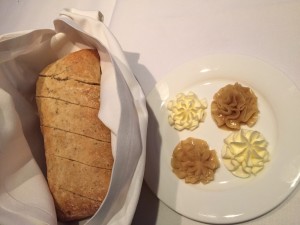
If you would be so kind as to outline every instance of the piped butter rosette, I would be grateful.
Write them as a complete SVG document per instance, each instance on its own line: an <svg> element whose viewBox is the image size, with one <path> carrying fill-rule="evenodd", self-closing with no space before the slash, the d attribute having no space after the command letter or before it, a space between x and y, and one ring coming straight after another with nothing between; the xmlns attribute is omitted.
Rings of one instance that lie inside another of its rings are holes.
<svg viewBox="0 0 300 225"><path fill-rule="evenodd" d="M211 105L211 112L212 116L216 123L218 127L227 128L234 130L239 130L241 127L241 125L247 125L251 127L257 122L259 110L257 104L257 98L253 91L249 87L245 87L238 83L233 84L235 85L229 84L222 88L214 95L212 104Z"/></svg>
<svg viewBox="0 0 300 225"><path fill-rule="evenodd" d="M192 91L187 94L181 93L177 94L175 99L169 101L167 105L167 109L169 110L169 114L168 118L169 124L175 128L175 129L180 131L186 129L191 130L195 130L199 125L199 123L204 121L206 114L205 110L207 107L207 102L205 99L199 100L197 96Z"/></svg>
<svg viewBox="0 0 300 225"><path fill-rule="evenodd" d="M214 176L215 172L219 166L219 161L215 150L210 150L208 145L206 141L199 139L189 137L178 144L175 148L172 155L171 164L173 171L179 179L184 179L186 183L190 183L195 184L200 182L206 184L214 180Z"/></svg>
<svg viewBox="0 0 300 225"><path fill-rule="evenodd" d="M269 161L269 153L267 149L268 143L260 132L242 129L240 131L232 132L224 141L224 145L222 151L222 156L225 167L234 175L241 178L247 178L260 172L264 167L265 163Z"/></svg>

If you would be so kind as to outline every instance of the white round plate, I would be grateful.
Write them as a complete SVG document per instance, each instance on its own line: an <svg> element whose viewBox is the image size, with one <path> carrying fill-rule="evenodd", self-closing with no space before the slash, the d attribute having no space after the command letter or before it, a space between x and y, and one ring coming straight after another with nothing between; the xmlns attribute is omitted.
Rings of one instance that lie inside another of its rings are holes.
<svg viewBox="0 0 300 225"><path fill-rule="evenodd" d="M300 153L299 149L300 141L295 134L299 133L300 121L300 92L293 83L279 71L263 62L251 57L235 55L213 55L187 63L173 71L163 80L157 83L155 87L147 97L149 116L147 144L147 156L145 178L148 185L161 201L180 214L194 220L209 223L234 223L249 220L268 212L279 204L294 190L300 179ZM251 88L257 96L260 115L258 122L251 128L245 127L241 128L260 131L269 143L268 148L270 155L270 162L266 163L264 169L254 177L244 179L236 177L229 172L222 163L221 152L224 139L232 132L219 129L211 118L210 106L214 93L227 84L236 82ZM207 141L211 149L216 149L220 163L220 168L216 171L214 180L208 184L188 184L174 176L170 163L173 149L179 142L188 137L200 138ZM169 125L166 105L169 100L174 98L177 93L182 92L186 93L192 90L200 99L204 98L208 101L207 116L204 122L194 131L178 131Z"/></svg>

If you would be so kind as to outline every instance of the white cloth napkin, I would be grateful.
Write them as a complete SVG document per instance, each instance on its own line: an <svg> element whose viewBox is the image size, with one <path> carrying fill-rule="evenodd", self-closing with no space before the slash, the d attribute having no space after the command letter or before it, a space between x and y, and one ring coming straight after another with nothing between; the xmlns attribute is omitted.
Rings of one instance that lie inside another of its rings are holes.
<svg viewBox="0 0 300 225"><path fill-rule="evenodd" d="M32 155L26 140L23 134L20 120L14 106L13 100L9 94L0 88L0 144L1 142L0 154L0 224L56 224L56 218L53 201L42 173Z"/></svg>
<svg viewBox="0 0 300 225"><path fill-rule="evenodd" d="M112 143L114 159L114 164L110 188L106 197L100 208L93 218L79 223L94 224L130 224L136 207L142 182L145 162L145 139L147 123L147 114L144 96L127 63L119 44L106 27L100 20L102 19L101 13L93 11L82 11L74 9L67 9L62 11L59 17L54 22L55 30L39 30L0 37L0 107L1 140L0 163L3 167L0 194L0 224L57 224L53 201L40 168L45 172L45 164L42 139L39 129L39 122L35 102L35 83L39 71L48 64L70 52L83 48L98 48L102 72L101 89L101 111L98 116L112 130Z"/></svg>
<svg viewBox="0 0 300 225"><path fill-rule="evenodd" d="M109 25L112 16L115 8L116 0L83 0L52 0L47 2L38 0L17 0L13 1L9 0L1 0L0 15L0 21L7 21L0 24L0 34L6 34L12 32L27 30L33 30L40 29L49 28L53 29L53 18L55 18L62 9L67 8L78 8L84 10L100 10L103 15L105 19L103 24Z"/></svg>

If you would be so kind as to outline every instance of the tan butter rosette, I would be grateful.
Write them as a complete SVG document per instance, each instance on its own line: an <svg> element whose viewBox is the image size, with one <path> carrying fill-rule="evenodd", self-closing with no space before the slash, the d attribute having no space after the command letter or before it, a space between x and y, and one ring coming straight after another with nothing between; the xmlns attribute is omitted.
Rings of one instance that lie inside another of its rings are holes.
<svg viewBox="0 0 300 225"><path fill-rule="evenodd" d="M245 87L238 83L233 84L235 85L229 84L222 88L214 95L212 104L211 105L211 113L213 118L218 126L218 127L227 128L234 130L239 130L243 124L247 125L251 128L257 121L259 112L257 102L257 98L253 91L249 87Z"/></svg>
<svg viewBox="0 0 300 225"><path fill-rule="evenodd" d="M181 179L184 179L186 183L191 183L193 184L201 182L201 183L206 184L213 180L214 180L214 175L216 170L219 166L219 162L215 150L210 150L208 145L206 141L190 137L185 140L181 141L174 149L171 161L171 165L176 176Z"/></svg>

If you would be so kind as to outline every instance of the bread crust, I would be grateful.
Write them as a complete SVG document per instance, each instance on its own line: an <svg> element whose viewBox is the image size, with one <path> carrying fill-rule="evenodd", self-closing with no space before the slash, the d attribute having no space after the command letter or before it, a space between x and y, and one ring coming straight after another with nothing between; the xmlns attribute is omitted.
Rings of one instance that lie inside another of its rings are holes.
<svg viewBox="0 0 300 225"><path fill-rule="evenodd" d="M47 181L55 203L58 220L63 221L79 220L93 215L99 207L107 194L111 177L113 162L110 131L98 117L100 105L100 59L96 50L91 50L85 49L70 54L46 67L39 75L36 85L36 101L39 113L41 130L44 138L44 142L47 170Z"/></svg>
<svg viewBox="0 0 300 225"><path fill-rule="evenodd" d="M66 80L71 79L91 84L100 84L100 76L101 70L99 61L100 61L99 53L95 50L89 49L84 49L71 53L47 66L42 70L40 74L41 76L50 77L60 80Z"/></svg>

